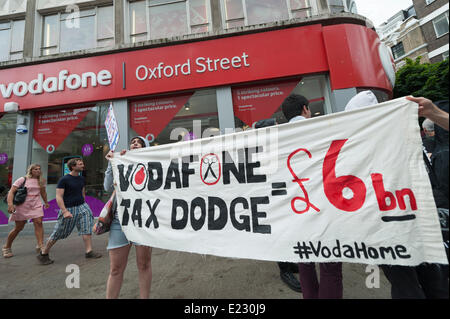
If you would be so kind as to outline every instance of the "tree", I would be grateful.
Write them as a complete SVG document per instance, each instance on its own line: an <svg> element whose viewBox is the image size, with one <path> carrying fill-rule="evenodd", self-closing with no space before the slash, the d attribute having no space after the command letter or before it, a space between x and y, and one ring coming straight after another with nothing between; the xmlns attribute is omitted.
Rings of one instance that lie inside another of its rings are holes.
<svg viewBox="0 0 450 319"><path fill-rule="evenodd" d="M434 101L443 100L449 100L449 94L448 88L449 84L449 60L447 59L441 62L430 64L431 63L420 64L421 57L419 57L414 61L408 58L406 60L406 65L399 69L396 74L396 81L394 91L394 98L412 95L417 97L422 96Z"/></svg>

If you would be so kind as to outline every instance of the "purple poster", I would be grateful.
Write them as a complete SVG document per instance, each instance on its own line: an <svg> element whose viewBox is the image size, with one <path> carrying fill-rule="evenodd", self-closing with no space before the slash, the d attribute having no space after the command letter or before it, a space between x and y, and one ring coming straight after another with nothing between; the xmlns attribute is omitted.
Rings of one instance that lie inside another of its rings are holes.
<svg viewBox="0 0 450 319"><path fill-rule="evenodd" d="M6 164L8 161L8 155L5 153L0 153L0 165Z"/></svg>
<svg viewBox="0 0 450 319"><path fill-rule="evenodd" d="M84 144L82 148L82 152L83 156L88 156L92 154L93 152L93 145L91 144Z"/></svg>

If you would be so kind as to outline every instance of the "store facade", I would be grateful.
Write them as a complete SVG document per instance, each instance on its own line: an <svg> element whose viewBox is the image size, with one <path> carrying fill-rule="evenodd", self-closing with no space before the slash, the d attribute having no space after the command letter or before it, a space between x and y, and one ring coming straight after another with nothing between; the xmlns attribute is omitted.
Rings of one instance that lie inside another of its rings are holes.
<svg viewBox="0 0 450 319"><path fill-rule="evenodd" d="M0 69L0 146L0 175L2 186L9 188L12 181L25 174L26 167L31 163L39 163L48 182L47 191L51 207L45 211L44 220L55 220L57 213L55 194L57 181L65 172L65 163L73 156L82 157L86 165L86 199L97 216L108 196L103 189L103 174L107 166L105 155L109 149L104 121L108 108L112 104L118 122L120 137L118 149L126 148L130 137L138 135L146 137L153 146L222 134L251 128L256 121L272 117L282 124L286 121L280 110L281 102L291 93L299 93L309 98L313 117L342 111L346 102L360 90L373 89L381 102L392 97L392 59L380 42L375 31L360 23L323 23L319 22L243 33L235 33L220 37L200 39L113 51L94 56L70 58ZM5 207L0 206L0 225L8 223ZM15 131L18 124L25 126L27 130ZM13 105L18 106L18 112L8 112Z"/></svg>

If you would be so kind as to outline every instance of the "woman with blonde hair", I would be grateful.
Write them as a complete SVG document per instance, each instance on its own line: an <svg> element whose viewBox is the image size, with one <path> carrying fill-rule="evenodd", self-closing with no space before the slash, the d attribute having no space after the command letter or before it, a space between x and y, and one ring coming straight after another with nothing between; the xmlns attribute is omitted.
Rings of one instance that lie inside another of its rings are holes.
<svg viewBox="0 0 450 319"><path fill-rule="evenodd" d="M40 251L43 244L44 233L43 228L42 221L44 214L43 207L48 208L49 206L47 199L46 187L46 183L41 174L41 166L38 164L32 164L28 167L26 176L17 179L13 184L7 196L8 208L8 213L11 214L9 221L15 221L15 226L9 234L6 243L2 248L3 257L8 258L13 257L11 249L12 244L17 235L22 231L27 221L31 219L33 220L37 242L36 251ZM15 206L13 203L14 196L18 189L23 183L27 190L27 195L24 203ZM45 204L42 206L41 196Z"/></svg>

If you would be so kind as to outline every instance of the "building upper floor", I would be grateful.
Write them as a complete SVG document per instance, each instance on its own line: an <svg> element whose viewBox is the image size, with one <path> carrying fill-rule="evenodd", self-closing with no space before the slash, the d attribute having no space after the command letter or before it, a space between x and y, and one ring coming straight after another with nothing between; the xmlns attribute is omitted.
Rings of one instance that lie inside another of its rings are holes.
<svg viewBox="0 0 450 319"><path fill-rule="evenodd" d="M214 37L291 24L306 23L336 17L350 18L356 17L364 23L365 18L357 15L354 0L174 0L0 0L0 67L25 63L42 59L46 60L76 54L94 53L140 46L159 45L173 42Z"/></svg>

